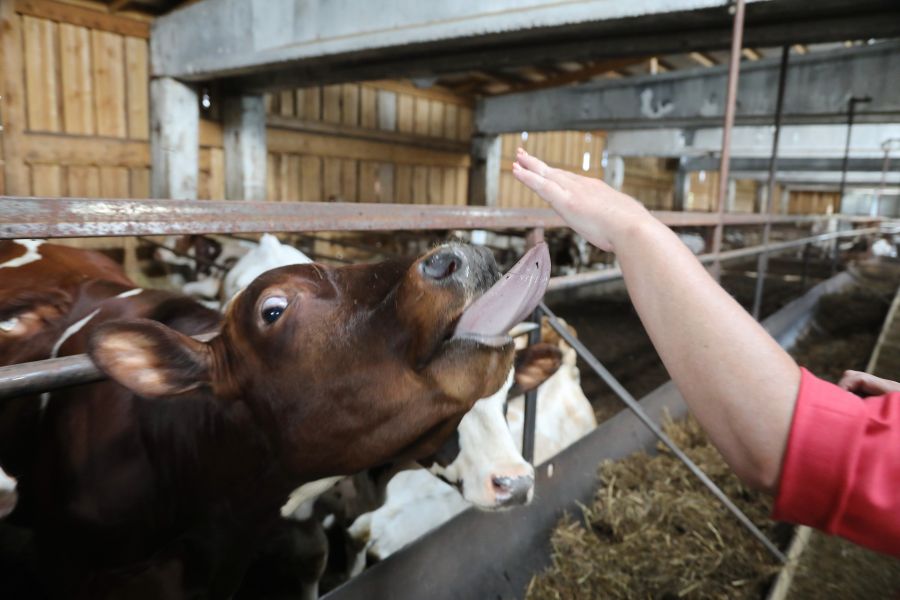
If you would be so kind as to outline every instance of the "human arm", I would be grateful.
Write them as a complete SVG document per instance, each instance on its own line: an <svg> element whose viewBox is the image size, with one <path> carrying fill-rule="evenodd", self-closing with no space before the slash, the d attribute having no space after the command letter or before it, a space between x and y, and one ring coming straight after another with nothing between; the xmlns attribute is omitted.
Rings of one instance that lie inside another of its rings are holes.
<svg viewBox="0 0 900 600"><path fill-rule="evenodd" d="M776 488L800 381L800 370L793 360L737 302L726 293L672 231L653 217L640 203L597 180L551 168L520 150L512 174L540 195L580 234L599 247L616 253L633 303L662 360L695 416L736 473L750 484L772 491Z"/></svg>

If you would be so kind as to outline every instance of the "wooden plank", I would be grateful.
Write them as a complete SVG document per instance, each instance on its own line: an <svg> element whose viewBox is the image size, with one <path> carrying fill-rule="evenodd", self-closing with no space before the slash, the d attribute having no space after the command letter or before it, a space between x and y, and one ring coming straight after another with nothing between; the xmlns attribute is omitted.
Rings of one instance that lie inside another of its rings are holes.
<svg viewBox="0 0 900 600"><path fill-rule="evenodd" d="M275 152L287 152L339 158L350 158L360 160L375 160L399 163L465 167L470 165L470 157L468 153L442 151L412 146L399 145L394 143L347 138L299 132L278 128L268 128L267 133L268 148Z"/></svg>
<svg viewBox="0 0 900 600"><path fill-rule="evenodd" d="M392 203L396 202L395 195L395 175L397 167L393 164L387 163L381 163L378 168L378 201L384 203Z"/></svg>
<svg viewBox="0 0 900 600"><path fill-rule="evenodd" d="M302 158L298 155L291 154L283 156L284 167L282 171L284 179L284 184L285 194L282 200L294 202L300 201L302 196Z"/></svg>
<svg viewBox="0 0 900 600"><path fill-rule="evenodd" d="M145 40L134 37L125 37L125 42L127 117L128 137L134 139L149 140L149 75L148 44Z"/></svg>
<svg viewBox="0 0 900 600"><path fill-rule="evenodd" d="M61 67L61 85L62 89L64 129L65 133L90 135L95 132L93 86L91 70L91 54L90 33L87 28L64 24L59 25Z"/></svg>
<svg viewBox="0 0 900 600"><path fill-rule="evenodd" d="M278 115L289 117L295 116L295 105L294 90L284 90L278 93L280 99Z"/></svg>
<svg viewBox="0 0 900 600"><path fill-rule="evenodd" d="M413 167L405 165L397 165L395 168L395 194L397 203L409 204L413 202L412 181L412 175Z"/></svg>
<svg viewBox="0 0 900 600"><path fill-rule="evenodd" d="M414 204L428 204L428 167L424 166L414 166L412 178L412 200Z"/></svg>
<svg viewBox="0 0 900 600"><path fill-rule="evenodd" d="M428 149L452 152L467 153L470 149L469 145L463 142L438 138L429 138L393 131L384 131L377 129L369 129L341 124L334 124L318 121L310 121L271 115L267 117L267 122L270 127L300 132L357 139L362 140L385 142L396 144L413 145Z"/></svg>
<svg viewBox="0 0 900 600"><path fill-rule="evenodd" d="M359 124L359 86L356 84L341 84L341 122L345 125L357 127Z"/></svg>
<svg viewBox="0 0 900 600"><path fill-rule="evenodd" d="M450 201L442 197L443 187L443 175L441 167L428 167L428 175L427 204L450 204Z"/></svg>
<svg viewBox="0 0 900 600"><path fill-rule="evenodd" d="M335 158L325 158L323 161L323 177L322 175L324 199L326 201L337 201L341 199L341 182L341 167L342 163L341 159Z"/></svg>
<svg viewBox="0 0 900 600"><path fill-rule="evenodd" d="M209 148L209 198L215 200L221 200L225 199L225 159L224 150L220 148Z"/></svg>
<svg viewBox="0 0 900 600"><path fill-rule="evenodd" d="M150 168L130 168L130 198L143 199L150 198Z"/></svg>
<svg viewBox="0 0 900 600"><path fill-rule="evenodd" d="M23 158L30 163L65 164L83 165L102 164L116 166L145 167L150 165L150 151L147 143L137 141L100 139L93 137L80 137L49 134L31 134L24 137L20 145Z"/></svg>
<svg viewBox="0 0 900 600"><path fill-rule="evenodd" d="M379 163L372 161L360 161L359 166L359 202L379 202L379 180L378 176L379 170Z"/></svg>
<svg viewBox="0 0 900 600"><path fill-rule="evenodd" d="M112 167L102 166L99 168L100 174L100 187L101 197L108 198L126 198L129 194L128 170L123 167Z"/></svg>
<svg viewBox="0 0 900 600"><path fill-rule="evenodd" d="M57 197L63 195L62 178L62 168L58 165L36 164L31 165L32 186L32 194L36 196L44 196Z"/></svg>
<svg viewBox="0 0 900 600"><path fill-rule="evenodd" d="M308 120L317 121L322 120L322 110L321 106L322 102L322 91L321 87L317 86L303 89L303 117Z"/></svg>
<svg viewBox="0 0 900 600"><path fill-rule="evenodd" d="M451 140L455 140L459 139L459 106L454 104L446 104L444 107L444 131L443 138Z"/></svg>
<svg viewBox="0 0 900 600"><path fill-rule="evenodd" d="M121 35L95 30L91 32L92 52L92 73L94 81L94 101L96 113L96 130L98 135L123 138L127 136L125 105L124 41Z"/></svg>
<svg viewBox="0 0 900 600"><path fill-rule="evenodd" d="M441 138L445 137L444 122L444 103L437 100L431 100L429 107L429 124L428 135L432 137Z"/></svg>
<svg viewBox="0 0 900 600"><path fill-rule="evenodd" d="M217 121L213 121L206 119L199 120L199 145L205 147L223 147L223 131L222 124Z"/></svg>
<svg viewBox="0 0 900 600"><path fill-rule="evenodd" d="M456 195L457 205L464 206L468 204L469 190L468 191L469 183L469 170L465 168L456 168Z"/></svg>
<svg viewBox="0 0 900 600"><path fill-rule="evenodd" d="M445 103L471 107L474 106L474 98L468 96L460 95L440 86L433 86L429 88L419 88L407 82L395 80L377 80L379 81L368 82L364 85L380 90L388 91L400 94L405 94L419 97L431 100L437 100Z"/></svg>
<svg viewBox="0 0 900 600"><path fill-rule="evenodd" d="M329 85L322 88L322 110L323 120L330 123L341 123L341 85Z"/></svg>
<svg viewBox="0 0 900 600"><path fill-rule="evenodd" d="M99 30L124 35L150 39L150 22L135 19L119 14L113 15L97 10L46 0L15 0L15 12L25 15L86 27L93 30Z"/></svg>
<svg viewBox="0 0 900 600"><path fill-rule="evenodd" d="M15 13L13 4L7 1L0 3L0 55L3 64L0 70L0 96L2 104L3 133L0 137L3 148L4 193L12 195L28 195L30 191L30 172L24 160L21 146L26 125L26 100L22 51L22 18Z"/></svg>
<svg viewBox="0 0 900 600"><path fill-rule="evenodd" d="M57 25L50 21L28 17L23 17L23 33L28 122L28 127L30 131L57 132L61 130L60 121L59 93L57 83Z"/></svg>
<svg viewBox="0 0 900 600"><path fill-rule="evenodd" d="M68 196L74 197L101 198L100 178L99 169L94 166L81 166L71 165L67 167L67 190ZM149 196L149 188L148 193L142 196L130 193L130 197L145 198Z"/></svg>
<svg viewBox="0 0 900 600"><path fill-rule="evenodd" d="M465 107L461 107L459 110L459 127L457 135L457 139L465 141L469 141L471 139L473 130L473 113L472 109Z"/></svg>
<svg viewBox="0 0 900 600"><path fill-rule="evenodd" d="M303 156L301 159L301 174L302 182L301 195L300 200L306 202L320 202L323 198L322 190L323 176L323 167L321 158L314 156Z"/></svg>
<svg viewBox="0 0 900 600"><path fill-rule="evenodd" d="M396 93L388 91L379 90L377 93L377 108L378 112L377 119L377 129L385 131L396 131L398 128L398 97Z"/></svg>
<svg viewBox="0 0 900 600"><path fill-rule="evenodd" d="M429 100L418 97L414 99L413 124L413 131L416 135L427 136L429 132Z"/></svg>
<svg viewBox="0 0 900 600"><path fill-rule="evenodd" d="M360 126L369 129L376 129L378 126L378 112L377 101L378 95L376 90L368 86L361 86L360 93Z"/></svg>
<svg viewBox="0 0 900 600"><path fill-rule="evenodd" d="M457 204L458 201L456 191L456 185L457 181L456 174L456 169L452 168L444 168L442 171L442 187L440 196L442 204L453 205Z"/></svg>
<svg viewBox="0 0 900 600"><path fill-rule="evenodd" d="M353 202L357 202L359 197L358 188L358 176L357 172L358 168L358 161L350 159L342 160L341 169L341 196L344 201Z"/></svg>
<svg viewBox="0 0 900 600"><path fill-rule="evenodd" d="M279 155L269 152L267 156L266 187L266 198L270 201L281 201L281 194L279 186L279 176L278 171Z"/></svg>
<svg viewBox="0 0 900 600"><path fill-rule="evenodd" d="M397 94L397 115L396 120L397 126L397 130L404 133L414 133L414 121L415 105L414 98L407 94Z"/></svg>

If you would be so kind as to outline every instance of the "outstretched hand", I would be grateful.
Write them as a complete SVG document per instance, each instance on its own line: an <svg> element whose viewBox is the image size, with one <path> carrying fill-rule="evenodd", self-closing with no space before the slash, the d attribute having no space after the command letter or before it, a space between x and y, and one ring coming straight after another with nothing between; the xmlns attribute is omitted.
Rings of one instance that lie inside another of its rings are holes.
<svg viewBox="0 0 900 600"><path fill-rule="evenodd" d="M900 383L885 379L863 372L851 370L846 370L838 384L843 389L856 393L867 395L882 395L894 392L900 392Z"/></svg>
<svg viewBox="0 0 900 600"><path fill-rule="evenodd" d="M653 219L649 212L636 200L614 189L600 180L579 175L561 169L553 168L519 148L516 161L513 165L513 175L521 182L534 191L552 206L575 231L602 250L615 251L616 242L626 235L632 227Z"/></svg>

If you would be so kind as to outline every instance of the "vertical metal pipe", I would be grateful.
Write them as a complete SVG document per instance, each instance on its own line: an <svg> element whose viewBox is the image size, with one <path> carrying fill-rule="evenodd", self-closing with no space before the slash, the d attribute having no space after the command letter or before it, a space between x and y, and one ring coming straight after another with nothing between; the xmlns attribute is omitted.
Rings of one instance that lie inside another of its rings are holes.
<svg viewBox="0 0 900 600"><path fill-rule="evenodd" d="M529 463L534 464L535 438L537 411L537 387L527 392L524 399L522 456ZM540 308L536 308L531 319L539 326L530 332L529 331L528 342L529 346L540 342L541 338L541 324L542 312Z"/></svg>
<svg viewBox="0 0 900 600"><path fill-rule="evenodd" d="M525 460L533 464L537 410L537 388L525 393L523 416L523 432L522 455ZM539 326L529 333L528 342L529 346L539 342L541 338L541 333L540 329L542 313L540 308L536 308L531 319ZM526 247L530 248L544 241L544 228L535 228L528 231L526 235Z"/></svg>
<svg viewBox="0 0 900 600"><path fill-rule="evenodd" d="M846 188L846 180L848 168L852 130L857 104L866 103L871 102L871 97L854 97L849 98L848 105L848 109L847 132L845 144L845 150L843 158L839 195L839 204L837 208L837 212L841 212ZM832 277L836 273L839 253L839 243L836 239L833 243L832 251L831 270Z"/></svg>
<svg viewBox="0 0 900 600"><path fill-rule="evenodd" d="M767 247L770 241L771 227L771 218L774 213L773 208L775 204L774 199L776 180L777 155L781 129L785 89L790 47L786 44L782 49L775 113L775 128L773 134L773 141L769 164L765 212L769 218L764 225L762 245ZM763 252L758 256L757 271L757 277L752 314L755 319L759 320L760 316L764 285L768 263L768 252Z"/></svg>
<svg viewBox="0 0 900 600"><path fill-rule="evenodd" d="M740 65L745 9L745 0L736 0L734 7L733 29L727 88L727 92L722 142L722 148L719 172L718 201L718 222L714 231L713 246L712 250L715 257L713 265L713 274L718 281L721 273L721 264L719 258L723 234L723 222L728 186L731 136L734 122L737 90Z"/></svg>

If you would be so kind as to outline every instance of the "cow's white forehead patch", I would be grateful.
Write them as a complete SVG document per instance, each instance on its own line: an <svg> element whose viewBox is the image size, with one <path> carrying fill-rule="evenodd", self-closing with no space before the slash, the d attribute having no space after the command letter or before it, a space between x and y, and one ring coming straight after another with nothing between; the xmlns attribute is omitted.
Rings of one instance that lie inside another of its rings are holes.
<svg viewBox="0 0 900 600"><path fill-rule="evenodd" d="M16 268L40 260L42 257L38 250L39 246L43 244L45 240L33 239L18 239L15 243L26 248L26 252L22 255L0 264L0 269L5 268Z"/></svg>

